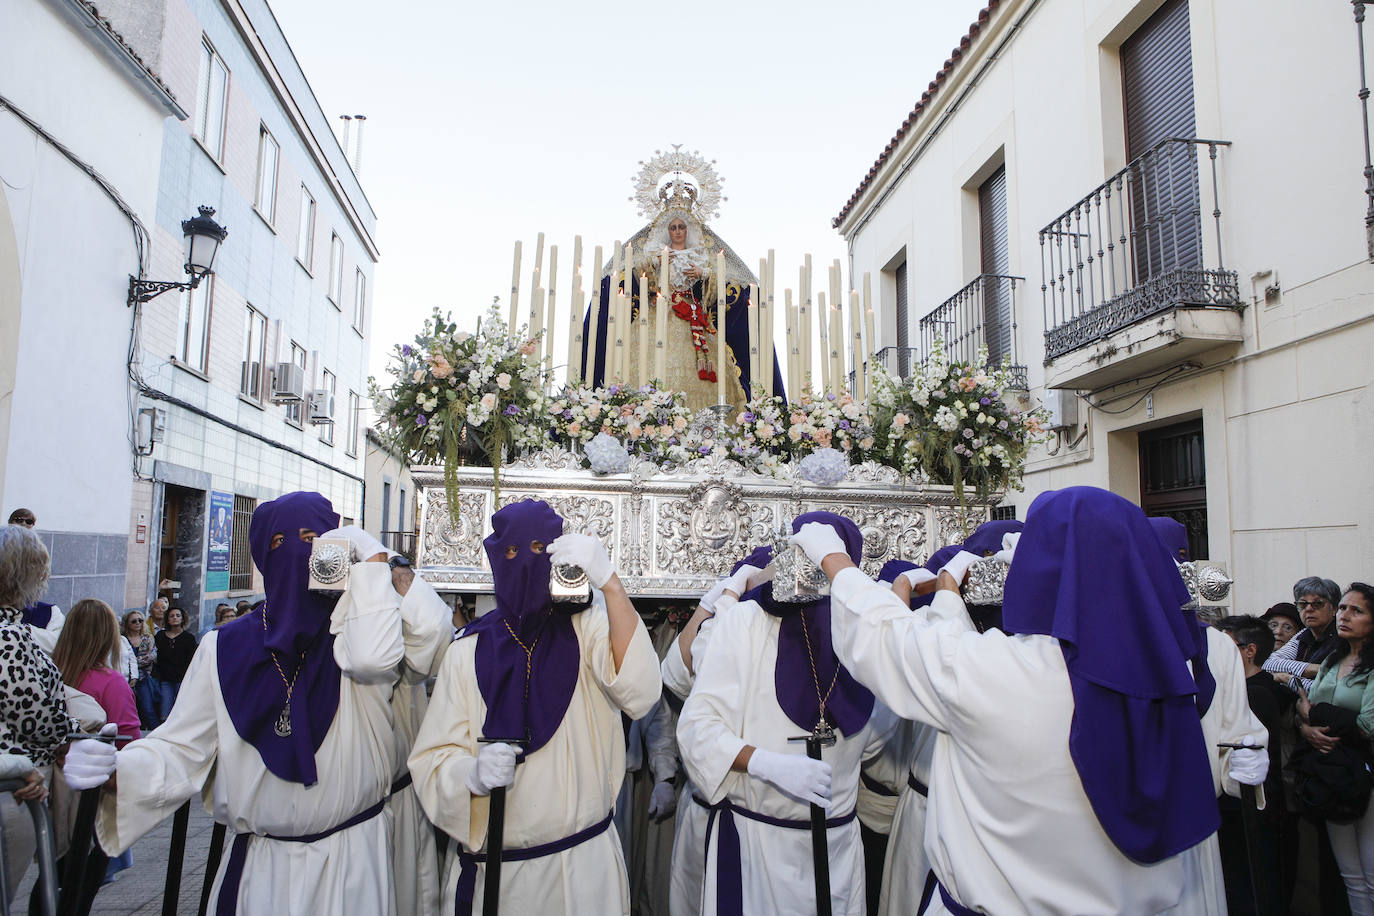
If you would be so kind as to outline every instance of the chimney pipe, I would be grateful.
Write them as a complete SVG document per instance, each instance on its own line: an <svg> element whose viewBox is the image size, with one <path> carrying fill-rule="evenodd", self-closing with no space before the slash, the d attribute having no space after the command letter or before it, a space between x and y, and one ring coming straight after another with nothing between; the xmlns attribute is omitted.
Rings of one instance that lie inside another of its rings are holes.
<svg viewBox="0 0 1374 916"><path fill-rule="evenodd" d="M341 118L344 122L342 145L346 160L349 158L349 152L352 117L347 115L342 115Z"/></svg>
<svg viewBox="0 0 1374 916"><path fill-rule="evenodd" d="M357 122L357 133L353 158L353 168L356 177L360 170L361 154L364 128L367 117L361 113L353 117Z"/></svg>

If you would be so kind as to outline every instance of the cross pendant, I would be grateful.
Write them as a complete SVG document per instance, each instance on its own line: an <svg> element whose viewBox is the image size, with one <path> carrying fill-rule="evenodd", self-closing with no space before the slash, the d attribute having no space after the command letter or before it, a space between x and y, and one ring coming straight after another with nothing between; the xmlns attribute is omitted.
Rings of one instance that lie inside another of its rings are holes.
<svg viewBox="0 0 1374 916"><path fill-rule="evenodd" d="M290 706L289 701L283 708L274 726L274 732L280 737L288 737L292 734L292 730L290 720Z"/></svg>

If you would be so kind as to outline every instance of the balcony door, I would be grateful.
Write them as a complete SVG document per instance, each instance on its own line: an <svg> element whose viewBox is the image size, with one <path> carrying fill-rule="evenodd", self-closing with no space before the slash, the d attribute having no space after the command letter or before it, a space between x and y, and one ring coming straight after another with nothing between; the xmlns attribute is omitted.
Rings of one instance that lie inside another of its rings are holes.
<svg viewBox="0 0 1374 916"><path fill-rule="evenodd" d="M1168 516L1182 523L1186 527L1190 557L1195 560L1208 558L1208 522L1203 423L1201 419L1139 433L1139 457L1141 484L1141 505L1146 514L1152 516Z"/></svg>
<svg viewBox="0 0 1374 916"><path fill-rule="evenodd" d="M1175 138L1196 138L1196 130L1188 0L1169 0L1120 46L1127 150L1132 211L1131 242L1136 286L1175 271L1201 268L1201 220L1196 145L1161 142Z"/></svg>
<svg viewBox="0 0 1374 916"><path fill-rule="evenodd" d="M897 344L896 351L898 376L906 379L911 372L909 346L909 325L908 274L907 261L904 259L896 268L894 277L896 289L896 332Z"/></svg>
<svg viewBox="0 0 1374 916"><path fill-rule="evenodd" d="M1011 355L1010 282L1001 278L1010 274L1009 259L1009 241L1006 192L1006 172L1003 164L979 188L980 239L981 257L980 270L985 276L982 293L984 340L988 349L989 365L996 366Z"/></svg>

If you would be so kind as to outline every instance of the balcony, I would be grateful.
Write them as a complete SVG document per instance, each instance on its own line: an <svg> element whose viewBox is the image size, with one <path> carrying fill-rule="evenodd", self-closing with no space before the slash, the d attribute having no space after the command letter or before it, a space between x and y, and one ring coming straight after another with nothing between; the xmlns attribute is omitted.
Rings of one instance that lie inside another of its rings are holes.
<svg viewBox="0 0 1374 916"><path fill-rule="evenodd" d="M1218 153L1229 141L1167 139L1090 192L1038 233L1042 257L1042 306L1044 310L1046 385L1055 388L1098 388L1135 378L1242 340L1238 274L1223 267L1218 186ZM1204 236L1203 203L1209 203L1214 242ZM1204 201L1203 177L1210 178L1208 200ZM1206 149L1208 163L1203 167L1199 151Z"/></svg>
<svg viewBox="0 0 1374 916"><path fill-rule="evenodd" d="M937 339L942 340L949 361L974 363L982 346L987 348L989 366L996 368L1006 359L1010 365L1013 389L1027 390L1027 367L1019 362L1017 354L1017 291L1024 278L983 273L921 319L919 323L919 347L886 347L875 353L875 359L891 376L907 378L912 369L928 359Z"/></svg>

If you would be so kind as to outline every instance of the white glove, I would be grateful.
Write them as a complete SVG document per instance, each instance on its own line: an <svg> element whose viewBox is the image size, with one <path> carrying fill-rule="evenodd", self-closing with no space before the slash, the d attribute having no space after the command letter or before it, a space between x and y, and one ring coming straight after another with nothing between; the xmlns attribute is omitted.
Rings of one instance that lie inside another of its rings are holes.
<svg viewBox="0 0 1374 916"><path fill-rule="evenodd" d="M659 819L667 817L675 812L677 801L674 787L671 782L656 782L652 792L649 804L648 812L651 818Z"/></svg>
<svg viewBox="0 0 1374 916"><path fill-rule="evenodd" d="M789 536L789 542L801 548L810 560L817 566L821 566L823 559L830 554L838 553L847 556L848 553L843 541L832 526L819 522L808 522L796 533Z"/></svg>
<svg viewBox="0 0 1374 916"><path fill-rule="evenodd" d="M720 580L712 586L710 590L702 596L698 603L700 607L713 614L716 612L716 605L719 600L724 594L726 588L730 585L731 579L727 577Z"/></svg>
<svg viewBox="0 0 1374 916"><path fill-rule="evenodd" d="M818 805L827 809L831 803L831 764L800 755L778 753L756 748L750 758L747 768L748 774L771 784L787 795L803 803Z"/></svg>
<svg viewBox="0 0 1374 916"><path fill-rule="evenodd" d="M1258 786L1264 784L1269 768L1269 755L1265 748L1245 747L1234 749L1230 752L1228 775L1235 782L1247 785Z"/></svg>
<svg viewBox="0 0 1374 916"><path fill-rule="evenodd" d="M569 533L556 538L548 548L553 563L557 565L568 565L580 567L586 574L592 585L599 589L603 587L615 573L616 569L604 545L597 538L583 534Z"/></svg>
<svg viewBox="0 0 1374 916"><path fill-rule="evenodd" d="M994 554L994 558L1010 564L1013 559L1015 550L1021 536L1021 532L1009 532L1003 535L1002 544L1002 549Z"/></svg>
<svg viewBox="0 0 1374 916"><path fill-rule="evenodd" d="M466 781L467 788L473 796L488 796L494 788L510 786L514 780L517 751L514 746L504 743L491 743L481 747Z"/></svg>
<svg viewBox="0 0 1374 916"><path fill-rule="evenodd" d="M380 553L389 555L389 551L373 536L357 525L349 525L335 529L319 536L327 538L336 538L347 539L353 547L356 562L363 562Z"/></svg>
<svg viewBox="0 0 1374 916"><path fill-rule="evenodd" d="M763 569L747 564L742 566L733 574L725 580L725 587L739 596L773 579L776 572L775 566L770 563Z"/></svg>
<svg viewBox="0 0 1374 916"><path fill-rule="evenodd" d="M972 564L982 558L969 551L961 550L941 568L940 572L947 572L955 579L956 583L962 585Z"/></svg>
<svg viewBox="0 0 1374 916"><path fill-rule="evenodd" d="M914 589L921 585L935 580L938 577L923 567L917 567L900 573L900 577L905 578L909 585Z"/></svg>
<svg viewBox="0 0 1374 916"><path fill-rule="evenodd" d="M74 742L69 748L63 770L64 778L71 789L79 791L98 787L104 784L115 771L117 750L110 741L94 739L84 739ZM117 723L107 723L100 731L100 736L112 738L117 734Z"/></svg>

